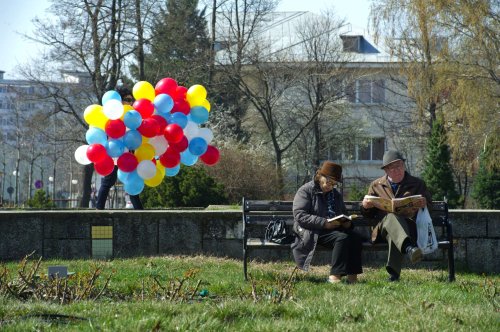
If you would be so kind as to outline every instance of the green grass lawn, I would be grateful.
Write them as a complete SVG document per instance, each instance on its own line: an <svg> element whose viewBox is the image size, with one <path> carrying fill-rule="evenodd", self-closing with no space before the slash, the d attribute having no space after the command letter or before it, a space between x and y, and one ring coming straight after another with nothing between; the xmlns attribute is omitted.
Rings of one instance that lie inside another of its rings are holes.
<svg viewBox="0 0 500 332"><path fill-rule="evenodd" d="M68 282L89 276L99 266L101 273L95 284L94 295L105 289L96 300L80 300L61 305L56 299L17 298L6 290L5 283L18 279L19 263L8 263L0 268L4 276L0 281L0 331L54 330L75 331L219 331L223 330L236 331L500 331L500 315L499 276L484 276L459 272L455 283L446 282L446 272L423 269L404 269L400 283L387 283L384 267L366 268L357 285L325 283L329 266L315 266L309 273L297 272L288 283L294 269L291 262L261 264L253 261L250 267L252 282L244 282L241 261L201 256L191 257L166 256L150 258L118 259L111 261L74 260L70 261L43 261L38 271L45 272L48 265L67 265L70 271L78 272ZM29 261L30 267L37 261ZM43 274L40 280L46 280ZM109 276L109 283L104 287Z"/></svg>

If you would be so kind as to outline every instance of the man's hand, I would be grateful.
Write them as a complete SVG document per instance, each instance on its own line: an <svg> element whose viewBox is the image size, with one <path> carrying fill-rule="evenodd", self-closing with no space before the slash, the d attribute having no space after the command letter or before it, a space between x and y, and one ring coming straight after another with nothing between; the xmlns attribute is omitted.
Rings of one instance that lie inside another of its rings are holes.
<svg viewBox="0 0 500 332"><path fill-rule="evenodd" d="M362 202L362 204L363 208L368 209L373 208L374 206L373 202L368 200L369 199L364 198Z"/></svg>
<svg viewBox="0 0 500 332"><path fill-rule="evenodd" d="M415 205L415 207L422 208L426 207L427 205L426 198L424 197L422 197L422 199L418 201Z"/></svg>
<svg viewBox="0 0 500 332"><path fill-rule="evenodd" d="M324 229L336 229L340 227L340 226L335 223L326 221L324 225Z"/></svg>

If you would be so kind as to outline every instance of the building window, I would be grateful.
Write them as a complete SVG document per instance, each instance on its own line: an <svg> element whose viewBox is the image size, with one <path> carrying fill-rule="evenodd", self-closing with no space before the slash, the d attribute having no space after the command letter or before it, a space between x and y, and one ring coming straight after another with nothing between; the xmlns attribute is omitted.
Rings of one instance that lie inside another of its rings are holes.
<svg viewBox="0 0 500 332"><path fill-rule="evenodd" d="M368 104L381 103L385 102L385 81L380 79L379 80L361 79L357 80L349 86L346 92L349 102L353 103Z"/></svg>
<svg viewBox="0 0 500 332"><path fill-rule="evenodd" d="M330 158L334 160L349 161L381 161L385 150L385 138L382 137L378 138L371 138L359 139L355 142L350 142L341 149L331 150L330 154Z"/></svg>

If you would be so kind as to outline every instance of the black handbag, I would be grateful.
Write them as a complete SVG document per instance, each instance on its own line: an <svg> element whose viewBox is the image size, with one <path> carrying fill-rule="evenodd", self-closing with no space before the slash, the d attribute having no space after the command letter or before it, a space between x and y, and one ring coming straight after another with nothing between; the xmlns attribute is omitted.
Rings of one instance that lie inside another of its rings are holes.
<svg viewBox="0 0 500 332"><path fill-rule="evenodd" d="M272 219L266 228L265 237L265 242L273 242L278 244L282 244L284 245L294 243L295 237L288 229L285 221L281 219Z"/></svg>

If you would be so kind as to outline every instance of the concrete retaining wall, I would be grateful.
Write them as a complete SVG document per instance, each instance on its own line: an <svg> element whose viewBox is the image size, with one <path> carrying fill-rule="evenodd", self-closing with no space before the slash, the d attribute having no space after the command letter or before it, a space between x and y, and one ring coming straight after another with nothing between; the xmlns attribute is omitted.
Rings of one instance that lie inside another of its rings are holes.
<svg viewBox="0 0 500 332"><path fill-rule="evenodd" d="M97 211L93 210L66 210L62 211L0 211L0 260L18 260L33 251L47 259L62 258L92 258L92 226L113 226L113 257L125 257L174 254L201 254L228 257L242 259L242 228L240 211L160 210L143 211L125 210ZM500 211L474 210L450 210L450 217L453 224L456 241L455 257L457 266L479 273L500 273ZM290 250L276 251L254 250L254 256L264 259L290 259ZM365 261L384 261L387 253L366 253ZM329 258L328 253L321 253L314 262L327 262Z"/></svg>

